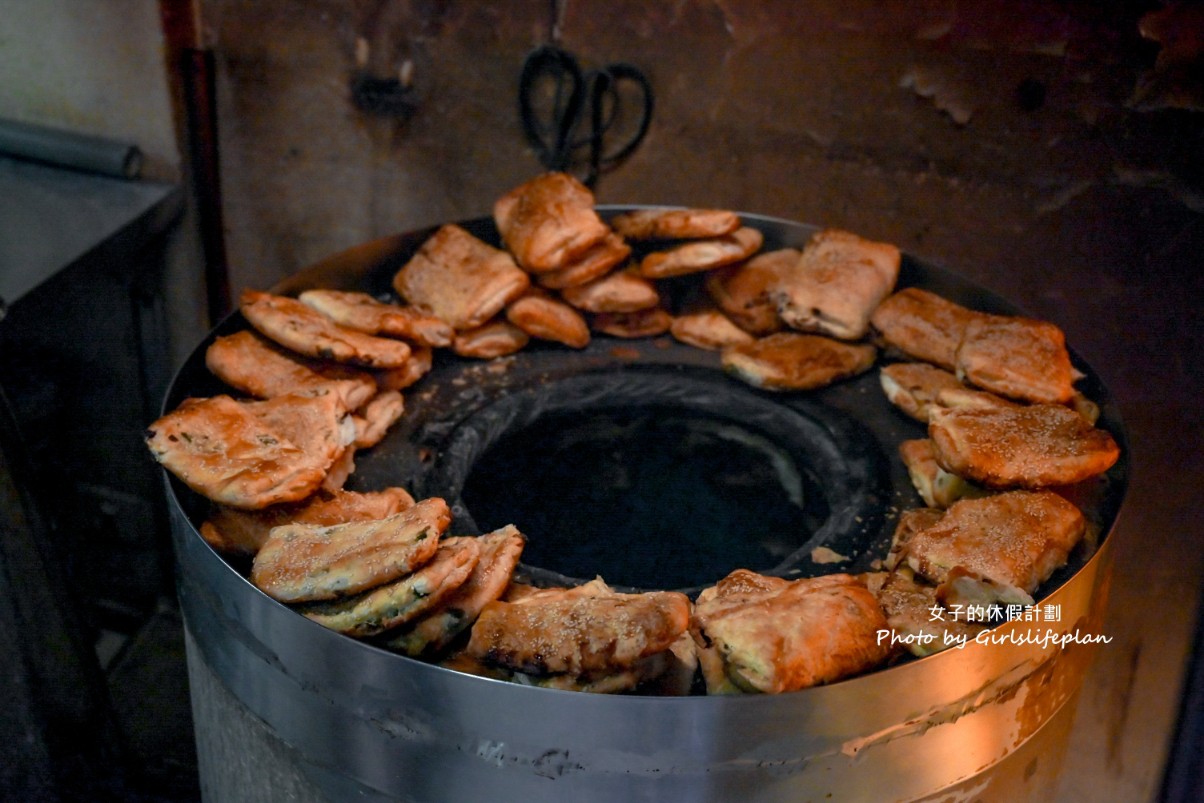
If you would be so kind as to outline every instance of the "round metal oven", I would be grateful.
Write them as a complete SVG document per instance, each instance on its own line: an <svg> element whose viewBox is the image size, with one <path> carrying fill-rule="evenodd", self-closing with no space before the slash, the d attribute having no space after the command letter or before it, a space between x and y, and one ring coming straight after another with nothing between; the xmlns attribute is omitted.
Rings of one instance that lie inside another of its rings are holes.
<svg viewBox="0 0 1204 803"><path fill-rule="evenodd" d="M1122 445L1122 459L1105 478L1075 491L1097 532L1039 592L1040 621L1013 621L991 628L988 639L834 684L776 696L686 697L613 696L554 691L484 679L412 660L334 633L267 598L245 579L247 567L218 556L197 534L205 503L172 479L169 484L203 790L213 799L584 800L915 800L936 795L1039 799L1051 795L1081 681L1096 648L1111 565L1111 533L1128 482L1127 444L1117 410L1089 367L1075 357L1085 393L1102 406L1101 422ZM871 570L885 553L898 511L921 505L895 452L900 440L922 436L923 428L893 410L878 388L876 371L815 393L783 395L760 392L721 374L716 356L663 338L633 341L598 337L583 351L536 345L500 361L473 362L437 356L432 373L406 393L407 414L384 441L358 458L349 488L407 487L416 497L442 495L453 507L455 533L478 533L511 520L531 538L521 571L537 582L567 582L601 575L616 587L700 589L740 567L788 577ZM375 241L322 262L275 289L286 294L314 286L387 293L392 275L428 236L429 230ZM905 256L899 286L921 286L978 310L1014 312L1005 302L950 273ZM210 339L246 326L237 313L221 324L181 368L165 402L169 410L186 397L224 392L203 366ZM812 227L749 215L743 219L764 231L767 249L803 245ZM490 220L461 224L487 241L498 241ZM690 489L702 476L710 483L704 493Z"/></svg>

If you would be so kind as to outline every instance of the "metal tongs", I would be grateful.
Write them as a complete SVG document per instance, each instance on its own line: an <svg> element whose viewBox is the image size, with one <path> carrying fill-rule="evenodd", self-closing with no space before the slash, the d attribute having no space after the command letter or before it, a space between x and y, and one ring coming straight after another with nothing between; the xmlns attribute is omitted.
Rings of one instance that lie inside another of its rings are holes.
<svg viewBox="0 0 1204 803"><path fill-rule="evenodd" d="M584 184L593 188L600 174L612 168L632 153L648 131L653 109L653 95L650 83L642 71L630 64L621 62L606 65L598 69L583 71L573 55L553 45L544 45L531 52L525 59L520 78L519 107L524 131L545 169L568 172L581 163L580 151L586 148ZM630 101L638 98L639 115L633 118L623 100ZM611 132L627 135L616 144L606 144Z"/></svg>

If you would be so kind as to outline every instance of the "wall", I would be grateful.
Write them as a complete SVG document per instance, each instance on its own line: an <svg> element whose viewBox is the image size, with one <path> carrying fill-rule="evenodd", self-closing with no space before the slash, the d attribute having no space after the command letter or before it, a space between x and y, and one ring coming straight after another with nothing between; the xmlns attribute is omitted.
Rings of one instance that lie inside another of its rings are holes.
<svg viewBox="0 0 1204 803"><path fill-rule="evenodd" d="M525 53L548 38L551 4L560 8L560 43L590 67L613 61L631 61L649 74L658 99L653 125L642 148L599 184L599 200L715 205L848 227L916 249L989 263L997 254L986 245L1049 214L1101 182L1119 181L1130 166L1122 138L1133 114L1125 107L1155 49L1137 38L1135 12L1093 10L1093 4L1001 3L752 2L705 0L656 4L627 1L500 4L382 0L361 3L207 0L203 8L220 63L221 132L229 241L236 285L269 283L327 254L383 234L453 218L486 214L494 197L542 168L523 138L516 110L518 75ZM405 61L412 62L411 117L358 110L349 85L357 71L381 78L395 77ZM964 232L984 228L984 235L969 243Z"/></svg>
<svg viewBox="0 0 1204 803"><path fill-rule="evenodd" d="M137 144L145 155L144 175L165 180L179 180L181 170L163 61L158 5L152 0L107 0L97 3L81 3L70 0L5 0L0 20L0 116L19 121L57 127Z"/></svg>
<svg viewBox="0 0 1204 803"><path fill-rule="evenodd" d="M75 0L4 0L0 5L0 117L137 144L144 156L143 179L180 183L185 173L177 138L157 0L106 0L82 3ZM179 361L206 328L203 281L190 215L169 242L165 279L173 357Z"/></svg>

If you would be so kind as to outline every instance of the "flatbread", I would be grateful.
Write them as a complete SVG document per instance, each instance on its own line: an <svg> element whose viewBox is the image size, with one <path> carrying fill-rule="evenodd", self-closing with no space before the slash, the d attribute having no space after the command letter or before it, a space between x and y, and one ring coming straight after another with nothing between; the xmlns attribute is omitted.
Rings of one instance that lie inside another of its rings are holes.
<svg viewBox="0 0 1204 803"><path fill-rule="evenodd" d="M517 604L498 601L487 604L474 625L466 653L488 663L535 675L560 674L581 675L588 672L630 667L642 658L668 649L687 628L690 614L690 600L679 592L649 592L640 594L613 594Z"/></svg>
<svg viewBox="0 0 1204 803"><path fill-rule="evenodd" d="M495 248L475 237L459 226L448 224L439 228L394 276L393 286L399 296L415 307L442 320L459 332L485 324L525 291L531 282L528 275L518 268L510 254Z"/></svg>
<svg viewBox="0 0 1204 803"><path fill-rule="evenodd" d="M277 600L290 603L335 599L350 596L389 582L415 571L433 558L441 536L450 522L450 512L444 500L430 497L384 519L351 521L332 525L294 522L275 527L255 557L250 579L262 591Z"/></svg>
<svg viewBox="0 0 1204 803"><path fill-rule="evenodd" d="M355 437L354 444L356 448L365 449L376 445L400 418L404 412L404 398L399 391L382 391L352 417L355 428Z"/></svg>
<svg viewBox="0 0 1204 803"><path fill-rule="evenodd" d="M965 388L953 373L927 363L915 362L885 364L880 370L880 383L888 400L908 416L923 423L927 423L930 409L936 403L941 392L947 390L960 390Z"/></svg>
<svg viewBox="0 0 1204 803"><path fill-rule="evenodd" d="M734 324L728 317L717 309L691 311L675 317L670 328L670 333L679 341L702 349L718 351L729 346L752 343L755 339L752 335Z"/></svg>
<svg viewBox="0 0 1204 803"><path fill-rule="evenodd" d="M339 490L332 493L318 493L301 502L279 505L256 511L247 511L216 505L202 525L200 532L205 541L222 553L254 556L266 541L272 528L289 523L305 523L319 525L330 525L353 521L382 519L407 508L414 504L412 496L402 488L389 488L376 492L358 492Z"/></svg>
<svg viewBox="0 0 1204 803"><path fill-rule="evenodd" d="M746 260L759 250L763 242L763 235L759 230L749 227L742 227L729 234L719 237L701 240L693 240L666 250L650 253L643 258L639 265L639 274L650 279L661 279L701 272Z"/></svg>
<svg viewBox="0 0 1204 803"><path fill-rule="evenodd" d="M1056 326L1047 322L1009 316L981 315L969 322L956 352L956 375L965 382L1010 398L1039 403L1063 404L1071 402L1074 394L1073 379L1074 375L1063 332Z"/></svg>
<svg viewBox="0 0 1204 803"><path fill-rule="evenodd" d="M1065 564L1070 550L1082 539L1087 524L1081 512L1064 498L1048 491L1009 491L980 499L962 500L952 505L939 520L911 535L904 551L906 564L915 572L938 586L938 597L948 604L1033 604L1032 594L1055 570Z"/></svg>
<svg viewBox="0 0 1204 803"><path fill-rule="evenodd" d="M151 424L146 433L147 446L156 460L193 490L214 502L241 509L260 509L276 504L301 500L311 495L324 480L330 460L320 455L310 455L256 417L247 405L223 395L211 398L187 400L176 409Z"/></svg>
<svg viewBox="0 0 1204 803"><path fill-rule="evenodd" d="M733 232L741 226L740 217L732 211L713 209L643 209L621 214L613 218L610 222L613 229L625 238L638 240L659 239L694 239L719 237Z"/></svg>
<svg viewBox="0 0 1204 803"><path fill-rule="evenodd" d="M402 338L429 347L449 346L455 333L451 326L439 318L424 313L410 306L402 306L381 302L366 292L315 289L302 292L297 299L342 325L368 334Z"/></svg>
<svg viewBox="0 0 1204 803"><path fill-rule="evenodd" d="M414 621L382 643L386 647L413 657L427 657L441 653L462 633L471 627L486 604L500 598L508 586L527 540L513 525L508 526L479 537L480 557L467 581L437 609Z"/></svg>
<svg viewBox="0 0 1204 803"><path fill-rule="evenodd" d="M871 314L893 290L900 269L900 252L894 245L871 241L842 230L830 229L818 232L811 237L792 269L781 273L770 294L784 323L795 330L818 333L845 340L859 340L868 332Z"/></svg>
<svg viewBox="0 0 1204 803"><path fill-rule="evenodd" d="M661 307L654 308L624 313L598 313L591 317L590 325L592 330L615 337L629 339L653 337L670 331L674 317Z"/></svg>
<svg viewBox="0 0 1204 803"><path fill-rule="evenodd" d="M869 344L848 344L818 335L782 332L759 339L751 343L729 346L722 351L721 360L724 370L753 386L769 390L805 390L819 388L867 370L873 365L877 350Z"/></svg>
<svg viewBox="0 0 1204 803"><path fill-rule="evenodd" d="M529 336L521 329L505 320L497 320L474 329L459 332L454 340L453 349L456 354L462 357L481 359L489 359L513 354L525 347L529 341Z"/></svg>
<svg viewBox="0 0 1204 803"><path fill-rule="evenodd" d="M453 537L444 540L433 558L418 570L386 585L380 586L356 596L329 602L311 603L297 608L302 614L326 627L354 637L374 636L407 623L442 605L470 576L479 557L477 538Z"/></svg>
<svg viewBox="0 0 1204 803"><path fill-rule="evenodd" d="M506 319L531 337L558 342L573 348L584 348L591 339L587 321L578 311L568 304L543 292L530 292L509 305L506 310Z"/></svg>
<svg viewBox="0 0 1204 803"><path fill-rule="evenodd" d="M562 269L571 264L610 233L610 229L595 213L593 193L577 179L565 173L552 172L541 175L511 190L496 201L493 210L495 223L506 246L523 268L536 274Z"/></svg>
<svg viewBox="0 0 1204 803"><path fill-rule="evenodd" d="M871 316L871 324L878 333L884 346L917 360L928 362L953 372L957 363L956 354L968 324L982 314L959 305L931 292L917 288L905 288L895 293L880 304Z"/></svg>
<svg viewBox="0 0 1204 803"><path fill-rule="evenodd" d="M581 285L602 277L627 260L631 253L631 247L614 233L608 233L605 237L585 252L563 267L553 271L537 274L535 279L539 286L549 289L561 289Z"/></svg>
<svg viewBox="0 0 1204 803"><path fill-rule="evenodd" d="M579 310L596 313L619 313L634 312L655 307L660 303L660 296L654 283L630 271L620 271L582 285L566 288L560 292L565 301Z"/></svg>
<svg viewBox="0 0 1204 803"><path fill-rule="evenodd" d="M934 409L930 415L929 432L938 462L949 471L991 488L1039 488L1076 483L1105 472L1119 459L1119 448L1109 433L1090 425L1075 410L1059 405L1038 404L1029 406Z"/></svg>
<svg viewBox="0 0 1204 803"><path fill-rule="evenodd" d="M244 316L262 335L303 356L370 368L393 368L402 365L410 355L410 348L401 341L371 336L339 325L321 313L293 298L249 290L240 297L240 308Z"/></svg>
<svg viewBox="0 0 1204 803"><path fill-rule="evenodd" d="M698 645L715 649L723 665L723 674L739 690L779 694L833 681L872 669L888 657L889 647L881 643L877 633L887 627L885 616L862 579L843 574L788 581L741 569L701 592L696 603L691 627Z"/></svg>
<svg viewBox="0 0 1204 803"><path fill-rule="evenodd" d="M785 272L792 270L801 256L801 252L795 249L787 248L759 253L745 262L719 268L708 273L705 280L705 288L717 305L741 328L756 336L772 334L785 328L777 310L777 303L771 296L771 292Z"/></svg>
<svg viewBox="0 0 1204 803"><path fill-rule="evenodd" d="M367 371L335 363L307 359L280 346L251 330L244 330L233 334L216 338L206 351L206 365L214 375L231 387L250 396L263 399L289 394L319 394L332 390L342 398L347 409L357 409L375 395L377 388L372 375Z"/></svg>

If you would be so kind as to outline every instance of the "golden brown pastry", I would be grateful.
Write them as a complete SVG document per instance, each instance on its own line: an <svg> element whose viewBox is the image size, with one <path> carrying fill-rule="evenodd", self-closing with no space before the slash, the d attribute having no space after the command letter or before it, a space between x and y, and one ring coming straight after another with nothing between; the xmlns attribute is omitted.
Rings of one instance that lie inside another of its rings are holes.
<svg viewBox="0 0 1204 803"><path fill-rule="evenodd" d="M394 368L404 364L410 355L410 347L401 341L369 335L339 325L324 315L295 299L256 291L248 290L240 296L240 308L243 315L260 333L277 343L303 356L370 368Z"/></svg>
<svg viewBox="0 0 1204 803"><path fill-rule="evenodd" d="M317 458L328 468L354 441L356 433L354 422L338 396L333 393L312 395L291 394L260 401L240 402L269 429L278 433L312 457Z"/></svg>
<svg viewBox="0 0 1204 803"><path fill-rule="evenodd" d="M245 405L223 395L206 399L190 399L149 426L146 437L147 445L155 459L194 491L217 503L241 509L260 509L276 504L304 499L316 491L324 478L330 461L319 455L310 455L264 424Z"/></svg>
<svg viewBox="0 0 1204 803"><path fill-rule="evenodd" d="M718 309L706 309L684 313L675 317L669 331L675 339L698 348L718 351L729 346L752 343L755 339L752 335L737 326Z"/></svg>
<svg viewBox="0 0 1204 803"><path fill-rule="evenodd" d="M483 325L526 290L530 283L528 275L518 268L510 254L491 246L475 237L459 226L448 224L438 229L394 276L393 287L400 297L415 307L444 321L458 331L470 329Z"/></svg>
<svg viewBox="0 0 1204 803"><path fill-rule="evenodd" d="M1041 403L1069 403L1073 396L1073 373L1063 333L1052 323L1008 316L982 315L969 322L956 353L956 373L959 378L973 385L1012 398Z"/></svg>
<svg viewBox="0 0 1204 803"><path fill-rule="evenodd" d="M590 320L591 330L619 338L632 339L651 337L664 334L672 328L673 316L662 308L657 307L626 313L597 313Z"/></svg>
<svg viewBox="0 0 1204 803"><path fill-rule="evenodd" d="M404 398L399 391L382 391L352 417L355 428L354 447L363 449L375 446L384 436L390 427L399 420L404 411Z"/></svg>
<svg viewBox="0 0 1204 803"><path fill-rule="evenodd" d="M611 220L611 227L625 238L638 240L657 239L697 239L718 237L732 233L740 227L740 218L733 211L712 209L642 209L620 214Z"/></svg>
<svg viewBox="0 0 1204 803"><path fill-rule="evenodd" d="M954 374L927 363L909 362L885 365L880 370L880 382L887 399L907 415L927 424L930 407L937 402L938 395L945 390L959 390L964 387Z"/></svg>
<svg viewBox="0 0 1204 803"><path fill-rule="evenodd" d="M586 673L631 667L640 659L668 649L686 629L690 619L690 601L685 595L675 592L649 592L640 594L611 594L600 596L582 596L548 601L532 600L519 604L497 601L487 604L474 625L466 652L471 656L488 663L531 674L542 675L562 673L581 676Z"/></svg>
<svg viewBox="0 0 1204 803"><path fill-rule="evenodd" d="M902 511L899 515L889 551L883 565L888 571L893 571L899 567L905 557L907 544L916 533L940 520L944 511L934 508L917 508Z"/></svg>
<svg viewBox="0 0 1204 803"><path fill-rule="evenodd" d="M206 351L206 365L212 373L228 385L248 395L262 399L293 393L303 394L322 393L332 390L342 398L347 409L358 409L376 393L377 388L371 373L348 366L307 359L279 346L253 331L245 330L231 335L216 338Z"/></svg>
<svg viewBox="0 0 1204 803"><path fill-rule="evenodd" d="M508 586L521 555L526 539L514 526L507 526L478 538L481 555L469 579L438 608L389 635L383 646L413 657L431 656L441 653L463 632L470 628L486 604L498 599Z"/></svg>
<svg viewBox="0 0 1204 803"><path fill-rule="evenodd" d="M953 372L957 365L956 354L967 325L981 315L931 292L917 288L907 288L898 291L880 304L871 316L871 325L880 335L884 345L915 359L932 363Z"/></svg>
<svg viewBox="0 0 1204 803"><path fill-rule="evenodd" d="M577 309L597 313L618 313L633 312L656 307L660 301L660 296L654 284L630 271L620 271L582 285L566 288L560 292L564 300Z"/></svg>
<svg viewBox="0 0 1204 803"><path fill-rule="evenodd" d="M763 235L759 230L749 227L742 227L725 236L701 240L692 240L664 251L653 252L645 256L639 265L639 274L649 279L661 279L696 273L746 260L759 250L763 241Z"/></svg>
<svg viewBox="0 0 1204 803"><path fill-rule="evenodd" d="M433 363L433 352L431 348L423 346L414 346L410 358L401 366L397 368L373 372L376 384L381 392L394 391L399 391L412 385L424 376L431 370Z"/></svg>
<svg viewBox="0 0 1204 803"><path fill-rule="evenodd" d="M762 336L778 332L785 326L777 312L777 304L771 297L771 292L784 272L793 269L802 254L798 250L787 248L757 254L747 261L740 264L727 266L711 271L705 279L706 290L721 310L739 326L753 335Z"/></svg>
<svg viewBox="0 0 1204 803"><path fill-rule="evenodd" d="M331 464L318 490L330 493L342 490L349 477L355 472L355 448L353 443L345 449Z"/></svg>
<svg viewBox="0 0 1204 803"><path fill-rule="evenodd" d="M493 213L495 223L507 248L523 268L533 273L541 273L561 269L571 264L609 234L610 230L594 211L593 193L577 179L565 173L552 172L543 174L513 189L495 202Z"/></svg>
<svg viewBox="0 0 1204 803"><path fill-rule="evenodd" d="M453 344L453 350L458 356L479 359L489 359L513 354L525 347L529 341L527 333L505 320L496 320L476 328L458 333Z"/></svg>
<svg viewBox="0 0 1204 803"><path fill-rule="evenodd" d="M1070 550L1081 540L1087 526L1082 514L1074 505L1050 491L1012 491L954 503L937 522L918 531L908 540L904 553L907 566L938 586L938 597L948 605L1033 604L1032 593L1058 568L1065 564Z"/></svg>
<svg viewBox="0 0 1204 803"><path fill-rule="evenodd" d="M414 504L413 498L403 488L389 488L381 491L360 493L341 490L330 493L320 492L300 502L273 506L262 510L253 511L239 510L220 505L215 506L201 527L201 534L205 541L221 552L254 556L267 539L272 528L289 523L300 523L324 526L354 521L382 519L404 510Z"/></svg>
<svg viewBox="0 0 1204 803"><path fill-rule="evenodd" d="M251 574L251 581L266 594L282 602L330 600L353 595L394 580L418 569L434 556L441 536L450 522L450 513L444 499L432 498L423 500L389 517L375 520L359 520L331 525L291 522L274 528L254 559Z"/></svg>
<svg viewBox="0 0 1204 803"><path fill-rule="evenodd" d="M655 672L651 677L642 678L640 682L649 693L665 696L685 696L692 693L699 666L698 648L688 628L665 652L658 653L646 660L663 657L665 665L663 669L656 670L655 667L648 667Z"/></svg>
<svg viewBox="0 0 1204 803"><path fill-rule="evenodd" d="M872 366L877 350L871 345L845 343L822 336L783 332L767 336L751 343L726 347L720 357L724 369L753 386L769 390L803 390L819 388L838 380L864 372Z"/></svg>
<svg viewBox="0 0 1204 803"><path fill-rule="evenodd" d="M539 587L524 583L512 582L505 590L501 598L504 602L519 604L534 602L545 602L591 596L604 596L616 593L600 576L580 585L571 587Z"/></svg>
<svg viewBox="0 0 1204 803"><path fill-rule="evenodd" d="M1038 488L1076 483L1108 470L1119 458L1119 448L1108 432L1091 426L1076 412L1060 405L1038 404L1018 407L932 409L928 433L933 442L937 461L949 471L990 488Z"/></svg>
<svg viewBox="0 0 1204 803"><path fill-rule="evenodd" d="M611 233L571 262L556 270L535 275L538 285L547 289L561 289L581 285L602 277L621 264L630 256L631 248L617 235Z"/></svg>
<svg viewBox="0 0 1204 803"><path fill-rule="evenodd" d="M882 610L861 579L843 573L793 581L759 575L747 570L738 570L698 595L691 627L699 647L715 650L722 661L724 677L740 690L767 693L781 693L835 681L873 668L888 657L889 645L880 641L877 633L888 626Z"/></svg>
<svg viewBox="0 0 1204 803"><path fill-rule="evenodd" d="M407 623L442 605L470 576L479 557L480 548L475 537L452 537L444 540L432 559L416 571L388 584L377 587L356 596L327 602L310 603L297 608L303 615L333 630L356 637L374 636Z"/></svg>
<svg viewBox="0 0 1204 803"><path fill-rule="evenodd" d="M590 341L589 327L584 317L570 305L544 292L532 291L508 305L506 312L506 319L531 337L559 342L573 348L584 348Z"/></svg>
<svg viewBox="0 0 1204 803"><path fill-rule="evenodd" d="M402 338L430 347L449 346L455 333L451 326L439 318L422 313L414 308L384 303L364 292L315 289L300 293L298 300L319 311L339 324L368 334Z"/></svg>
<svg viewBox="0 0 1204 803"><path fill-rule="evenodd" d="M893 290L900 268L900 252L894 245L867 240L845 231L829 229L818 232L811 237L794 267L782 273L771 292L781 318L789 327L801 331L814 332L845 340L858 340L868 332L871 314Z"/></svg>
<svg viewBox="0 0 1204 803"><path fill-rule="evenodd" d="M934 447L931 439L922 439L904 440L899 447L900 455L914 486L927 506L934 508L945 508L959 499L980 497L986 494L986 490L971 483L959 476L943 469L937 461Z"/></svg>
<svg viewBox="0 0 1204 803"><path fill-rule="evenodd" d="M1075 410L1087 423L1094 426L1097 422L1101 413L1099 406L1080 392L1076 390L1070 404L1071 408Z"/></svg>
<svg viewBox="0 0 1204 803"><path fill-rule="evenodd" d="M967 620L965 616L944 610L938 598L935 587L916 583L908 572L890 572L868 578L867 585L883 609L889 626L910 653L918 657L930 655L972 640L983 630L983 626Z"/></svg>
<svg viewBox="0 0 1204 803"><path fill-rule="evenodd" d="M942 388L936 393L935 406L940 408L957 409L994 409L1019 407L1019 404L992 393L959 385L959 386Z"/></svg>

